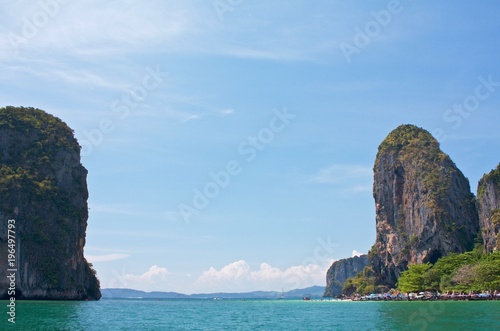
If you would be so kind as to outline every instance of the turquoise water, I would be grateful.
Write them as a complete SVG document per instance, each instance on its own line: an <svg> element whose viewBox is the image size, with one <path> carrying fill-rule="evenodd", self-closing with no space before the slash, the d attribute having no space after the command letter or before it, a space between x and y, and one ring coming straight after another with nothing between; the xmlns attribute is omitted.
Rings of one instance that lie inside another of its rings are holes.
<svg viewBox="0 0 500 331"><path fill-rule="evenodd" d="M106 299L95 302L74 302L20 301L16 302L16 324L7 323L7 301L1 301L4 311L0 330L127 330L500 330L500 301L482 302L328 302L281 300L219 300L163 300L159 301L134 299L126 300L115 300Z"/></svg>

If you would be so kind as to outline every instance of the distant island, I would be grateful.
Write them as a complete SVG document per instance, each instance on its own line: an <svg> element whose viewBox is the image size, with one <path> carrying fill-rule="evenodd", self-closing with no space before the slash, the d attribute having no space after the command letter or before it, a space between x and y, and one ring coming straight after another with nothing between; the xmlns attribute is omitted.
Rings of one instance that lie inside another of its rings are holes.
<svg viewBox="0 0 500 331"><path fill-rule="evenodd" d="M334 262L328 271L325 296L346 296L390 292L418 292L422 291L463 292L500 291L500 164L479 181L477 197L471 192L469 182L448 155L442 152L436 139L427 131L412 125L401 125L390 133L379 146L374 166L374 179L373 192L376 210L376 241L368 255L361 258L355 257Z"/></svg>
<svg viewBox="0 0 500 331"><path fill-rule="evenodd" d="M116 288L102 289L102 299L131 299L135 298L150 299L302 299L306 298L313 299L320 299L323 295L325 288L324 286L313 286L308 288L291 290L286 292L270 291L257 291L238 293L225 293L221 292L213 293L207 293L193 294L189 295L175 292L162 292L158 291L148 292L130 289Z"/></svg>

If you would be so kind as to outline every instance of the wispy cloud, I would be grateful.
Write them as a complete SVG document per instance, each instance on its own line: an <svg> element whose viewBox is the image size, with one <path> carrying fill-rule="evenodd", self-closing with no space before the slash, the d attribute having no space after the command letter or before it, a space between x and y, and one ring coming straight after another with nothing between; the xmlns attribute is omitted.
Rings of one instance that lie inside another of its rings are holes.
<svg viewBox="0 0 500 331"><path fill-rule="evenodd" d="M234 114L235 110L235 109L230 108L228 109L224 109L219 111L219 114L223 117L224 117Z"/></svg>
<svg viewBox="0 0 500 331"><path fill-rule="evenodd" d="M345 183L350 181L363 179L364 180L371 178L372 174L372 168L364 166L356 165L335 164L318 171L317 174L312 177L310 181L314 183L326 184L330 184Z"/></svg>
<svg viewBox="0 0 500 331"><path fill-rule="evenodd" d="M355 257L358 256L358 257L364 254L365 253L361 253L356 250L353 250L352 253L351 257Z"/></svg>
<svg viewBox="0 0 500 331"><path fill-rule="evenodd" d="M277 61L313 61L313 56L302 50L286 49L275 47L274 49L268 48L263 49L257 45L254 47L229 47L210 50L206 50L207 53L212 53L215 55L229 56L246 59L268 60Z"/></svg>
<svg viewBox="0 0 500 331"><path fill-rule="evenodd" d="M49 84L56 84L60 87L57 92L61 93L62 89L69 87L76 89L84 89L86 92L90 89L96 89L100 91L106 90L116 94L118 99L122 94L127 92L131 84L139 79L132 77L130 68L126 74L115 72L123 72L118 64L114 64L116 71L103 70L101 67L83 66L79 68L79 64L76 63L71 67L62 62L57 61L35 61L25 58L18 58L17 60L0 68L1 72L0 81L9 82L9 84L15 84L20 81L19 85L33 84L33 82L46 82ZM114 100L109 100L110 104Z"/></svg>
<svg viewBox="0 0 500 331"><path fill-rule="evenodd" d="M7 36L15 34L23 38L23 30L24 18L29 18L38 12L43 12L41 6L19 2L10 5L8 11L11 15L0 14L0 18L6 28L0 29L0 58L5 56L16 57L18 52L35 55L48 51L87 60L117 56L124 53L191 53L254 59L285 61L314 61L318 53L336 51L337 29L339 22L323 18L320 23L313 23L306 17L296 17L290 20L295 24L283 26L279 22L289 18L285 12L278 17L268 17L270 10L276 10L283 5L260 4L241 6L233 13L234 21L220 22L211 2L201 3L197 1L160 1L140 2L129 0L119 2L104 2L96 0L89 0L84 3L73 1L61 6L48 23L14 49L11 40ZM321 31L330 27L329 40L320 39Z"/></svg>
<svg viewBox="0 0 500 331"><path fill-rule="evenodd" d="M121 205L113 204L89 204L89 208L92 212L99 213L115 214L122 215L134 216L143 217L147 215L151 217L151 212L146 212L135 209L131 209L130 206ZM155 215L157 214L152 214Z"/></svg>
<svg viewBox="0 0 500 331"><path fill-rule="evenodd" d="M126 88L126 84L122 82L113 81L103 76L87 70L78 70L57 69L46 73L48 77L49 75L55 79L59 81L69 83L75 85L82 85L99 88L104 88L112 90L123 90Z"/></svg>
<svg viewBox="0 0 500 331"><path fill-rule="evenodd" d="M124 259L129 257L131 255L127 254L121 254L113 253L115 254L95 255L87 255L85 256L87 260L88 261L92 263L102 262L106 262Z"/></svg>
<svg viewBox="0 0 500 331"><path fill-rule="evenodd" d="M135 1L123 1L118 5L114 2L106 2L91 0L84 3L73 1L59 7L46 24L30 35L23 34L23 28L26 21L36 13L46 11L40 6L31 6L21 3L11 8L14 15L2 16L9 24L10 30L6 35L16 35L26 40L19 46L21 51L49 49L63 51L67 54L83 56L92 56L98 54L109 54L149 45L155 45L171 41L181 36L194 25L191 14L197 12L192 10L186 5L170 1L140 3ZM11 38L2 38L0 41L4 49L12 46Z"/></svg>
<svg viewBox="0 0 500 331"><path fill-rule="evenodd" d="M348 194L355 194L369 192L372 190L373 176L373 172L371 167L359 165L339 164L334 164L320 170L315 174L309 177L308 183L327 185Z"/></svg>
<svg viewBox="0 0 500 331"><path fill-rule="evenodd" d="M93 203L89 204L89 210L93 213L111 214L136 217L143 219L151 220L174 221L178 221L182 220L181 214L177 211L157 211L143 210L142 208L135 206L119 204L100 204Z"/></svg>

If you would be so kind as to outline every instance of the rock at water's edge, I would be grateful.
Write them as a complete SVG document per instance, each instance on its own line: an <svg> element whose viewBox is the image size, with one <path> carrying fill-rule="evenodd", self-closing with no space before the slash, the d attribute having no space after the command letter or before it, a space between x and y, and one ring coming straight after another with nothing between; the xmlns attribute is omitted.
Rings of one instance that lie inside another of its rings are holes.
<svg viewBox="0 0 500 331"><path fill-rule="evenodd" d="M346 280L351 277L353 277L358 273L362 271L364 267L368 265L368 255L361 255L339 260L334 262L329 269L326 276L326 286L324 296L327 297L334 297L342 294L342 289Z"/></svg>
<svg viewBox="0 0 500 331"><path fill-rule="evenodd" d="M483 176L478 185L478 209L481 232L484 242L485 252L489 253L495 250L500 250L500 163L496 168L489 173Z"/></svg>
<svg viewBox="0 0 500 331"><path fill-rule="evenodd" d="M87 202L88 194L86 181L87 171L80 163L80 148L70 128L61 120L38 109L19 107L0 108L0 228L4 229L0 234L0 261L8 261L8 237L7 228L8 220L15 220L16 280L16 298L21 299L42 299L95 300L101 297L98 281L93 270L86 261L83 254L88 215ZM0 297L5 299L11 296L6 292L10 285L7 276L7 268L0 268Z"/></svg>
<svg viewBox="0 0 500 331"><path fill-rule="evenodd" d="M453 252L461 253L472 249L479 227L479 223L473 195L470 189L469 182L448 156L440 150L438 141L427 131L412 125L401 125L389 134L379 147L374 167L374 179L373 192L376 208L376 241L368 256L379 283L394 287L401 272L407 269L409 264L430 262L434 263L439 258Z"/></svg>

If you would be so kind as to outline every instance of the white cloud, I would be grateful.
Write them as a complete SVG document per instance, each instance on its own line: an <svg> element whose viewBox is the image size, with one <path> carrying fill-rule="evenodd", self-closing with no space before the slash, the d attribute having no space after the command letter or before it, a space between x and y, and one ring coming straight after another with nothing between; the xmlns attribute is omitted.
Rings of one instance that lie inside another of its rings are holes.
<svg viewBox="0 0 500 331"><path fill-rule="evenodd" d="M214 280L218 281L237 280L246 277L250 272L250 267L245 260L240 260L225 266L219 270L217 270L213 267L203 273L203 274L199 279L202 281L209 281Z"/></svg>
<svg viewBox="0 0 500 331"><path fill-rule="evenodd" d="M311 286L324 284L326 272L321 266L312 264L292 266L284 270L272 266L263 262L257 270L252 270L251 266L244 260L239 260L225 266L218 270L212 267L205 271L198 278L195 285L202 288L206 291L222 291L226 292L231 291L243 292L243 291L266 290L279 290L283 288L288 290L298 288L303 288Z"/></svg>
<svg viewBox="0 0 500 331"><path fill-rule="evenodd" d="M106 262L118 260L127 258L131 255L127 254L121 254L113 253L115 254L95 255L87 255L85 256L88 262L93 263L102 262Z"/></svg>
<svg viewBox="0 0 500 331"><path fill-rule="evenodd" d="M365 253L361 253L356 250L353 250L352 253L351 257L353 257L358 256L358 257L364 254Z"/></svg>
<svg viewBox="0 0 500 331"><path fill-rule="evenodd" d="M107 281L101 281L101 288L124 288L135 289L145 291L165 290L166 281L169 275L167 268L160 267L157 265L153 265L145 272L141 274L135 274L128 272L123 268L120 272L115 269L108 275L104 279ZM98 277L102 276L98 269Z"/></svg>
<svg viewBox="0 0 500 331"><path fill-rule="evenodd" d="M236 111L233 109L225 109L220 111L219 112L222 117L223 117L231 115Z"/></svg>
<svg viewBox="0 0 500 331"><path fill-rule="evenodd" d="M156 265L152 265L148 271L140 275L128 274L126 274L124 278L129 281L134 282L154 284L158 281L166 280L169 273L167 269L165 268L160 267Z"/></svg>

